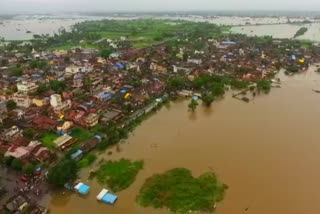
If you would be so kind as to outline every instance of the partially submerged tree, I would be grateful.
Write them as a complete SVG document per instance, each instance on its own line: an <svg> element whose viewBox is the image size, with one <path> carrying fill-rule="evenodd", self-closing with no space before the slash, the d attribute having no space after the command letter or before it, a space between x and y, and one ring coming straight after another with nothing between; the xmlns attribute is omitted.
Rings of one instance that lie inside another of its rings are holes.
<svg viewBox="0 0 320 214"><path fill-rule="evenodd" d="M66 159L64 160L63 160L54 167L49 170L48 177L48 182L53 185L57 187L63 187L65 183L69 182L70 180L75 179L78 171L77 163L75 161Z"/></svg>
<svg viewBox="0 0 320 214"><path fill-rule="evenodd" d="M194 112L196 109L198 105L198 103L195 99L191 99L191 100L188 106L190 110Z"/></svg>

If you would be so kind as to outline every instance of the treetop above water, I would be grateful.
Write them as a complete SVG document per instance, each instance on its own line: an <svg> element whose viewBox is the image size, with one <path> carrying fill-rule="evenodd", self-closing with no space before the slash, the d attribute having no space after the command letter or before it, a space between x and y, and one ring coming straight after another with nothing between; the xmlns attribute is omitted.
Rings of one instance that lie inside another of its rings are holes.
<svg viewBox="0 0 320 214"><path fill-rule="evenodd" d="M190 170L183 168L176 168L161 174L156 174L146 180L140 191L139 195L137 197L138 203L145 207L150 206L157 208L161 208L166 207L174 212L182 213L186 213L190 211L201 211L210 212L214 211L216 203L222 200L227 186L218 182L218 181L214 173L208 172L203 174L197 178L193 177Z"/></svg>

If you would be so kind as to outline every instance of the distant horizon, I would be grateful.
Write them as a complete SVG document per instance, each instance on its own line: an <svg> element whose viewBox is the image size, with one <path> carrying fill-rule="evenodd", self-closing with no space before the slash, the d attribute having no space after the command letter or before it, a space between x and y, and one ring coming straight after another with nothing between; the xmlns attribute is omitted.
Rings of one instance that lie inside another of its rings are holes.
<svg viewBox="0 0 320 214"><path fill-rule="evenodd" d="M240 12L246 11L248 12L261 11L280 12L278 11L291 12L320 12L320 0L306 0L302 1L298 0L291 0L289 4L286 0L241 0L226 0L222 1L218 0L139 0L119 0L115 1L107 0L45 0L1 0L0 15L4 14L23 13L63 13L68 12L75 13L92 12L101 13L129 13L176 12L184 12L191 11L204 12L235 11Z"/></svg>
<svg viewBox="0 0 320 214"><path fill-rule="evenodd" d="M159 14L170 14L179 13L177 14L185 13L190 15L200 13L212 13L212 15L220 14L240 13L245 14L260 13L266 15L274 15L271 13L284 14L296 15L298 16L304 13L312 13L312 15L320 15L320 11L319 9L311 10L280 10L282 9L276 10L262 10L248 9L238 10L240 9L235 10L231 9L225 10L224 9L218 10L204 10L199 9L195 10L187 9L182 10L139 10L135 11L127 10L92 10L82 11L82 10L48 11L37 12L31 11L1 11L0 16L3 15L64 15L69 14L67 15L98 14L118 14L116 13L123 14L148 14L152 13ZM318 12L319 14L314 14ZM299 14L292 14L297 13ZM258 15L260 14L255 14Z"/></svg>

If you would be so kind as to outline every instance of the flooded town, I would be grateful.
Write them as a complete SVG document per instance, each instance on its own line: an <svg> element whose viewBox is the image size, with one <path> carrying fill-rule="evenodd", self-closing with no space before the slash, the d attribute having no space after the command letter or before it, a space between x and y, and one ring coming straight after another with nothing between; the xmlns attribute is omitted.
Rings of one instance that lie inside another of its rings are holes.
<svg viewBox="0 0 320 214"><path fill-rule="evenodd" d="M320 177L318 167L320 147L317 131L320 92L320 15L316 12L227 12L116 12L56 13L8 13L13 9L8 8L0 17L0 213L60 214L79 213L188 213L317 214L320 207L317 201L320 197L318 181Z"/></svg>

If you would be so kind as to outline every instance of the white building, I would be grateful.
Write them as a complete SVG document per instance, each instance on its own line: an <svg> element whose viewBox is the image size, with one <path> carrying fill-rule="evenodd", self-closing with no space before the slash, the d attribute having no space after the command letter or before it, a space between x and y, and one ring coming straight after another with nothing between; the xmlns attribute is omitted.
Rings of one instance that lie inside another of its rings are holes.
<svg viewBox="0 0 320 214"><path fill-rule="evenodd" d="M74 75L73 80L73 87L78 88L82 87L84 85L84 81L83 74L79 73L78 73Z"/></svg>
<svg viewBox="0 0 320 214"><path fill-rule="evenodd" d="M56 107L62 105L62 100L61 95L57 94L52 94L54 95L51 95L50 99L50 103L52 107Z"/></svg>
<svg viewBox="0 0 320 214"><path fill-rule="evenodd" d="M71 76L76 74L80 72L81 72L81 67L80 67L73 65L72 66L66 67L65 71L66 75Z"/></svg>
<svg viewBox="0 0 320 214"><path fill-rule="evenodd" d="M17 105L19 107L27 108L31 106L32 102L32 101L28 95L20 92L16 92L18 93L13 94L12 99Z"/></svg>
<svg viewBox="0 0 320 214"><path fill-rule="evenodd" d="M54 112L57 114L63 114L64 112L65 111L71 109L72 105L72 104L71 100L67 100L63 102L59 105L53 108Z"/></svg>
<svg viewBox="0 0 320 214"><path fill-rule="evenodd" d="M36 91L38 87L38 85L32 82L25 81L21 81L23 82L17 83L17 86L18 92L25 93L31 93Z"/></svg>
<svg viewBox="0 0 320 214"><path fill-rule="evenodd" d="M199 65L203 62L202 61L201 59L188 59L187 62L190 63L196 64Z"/></svg>

